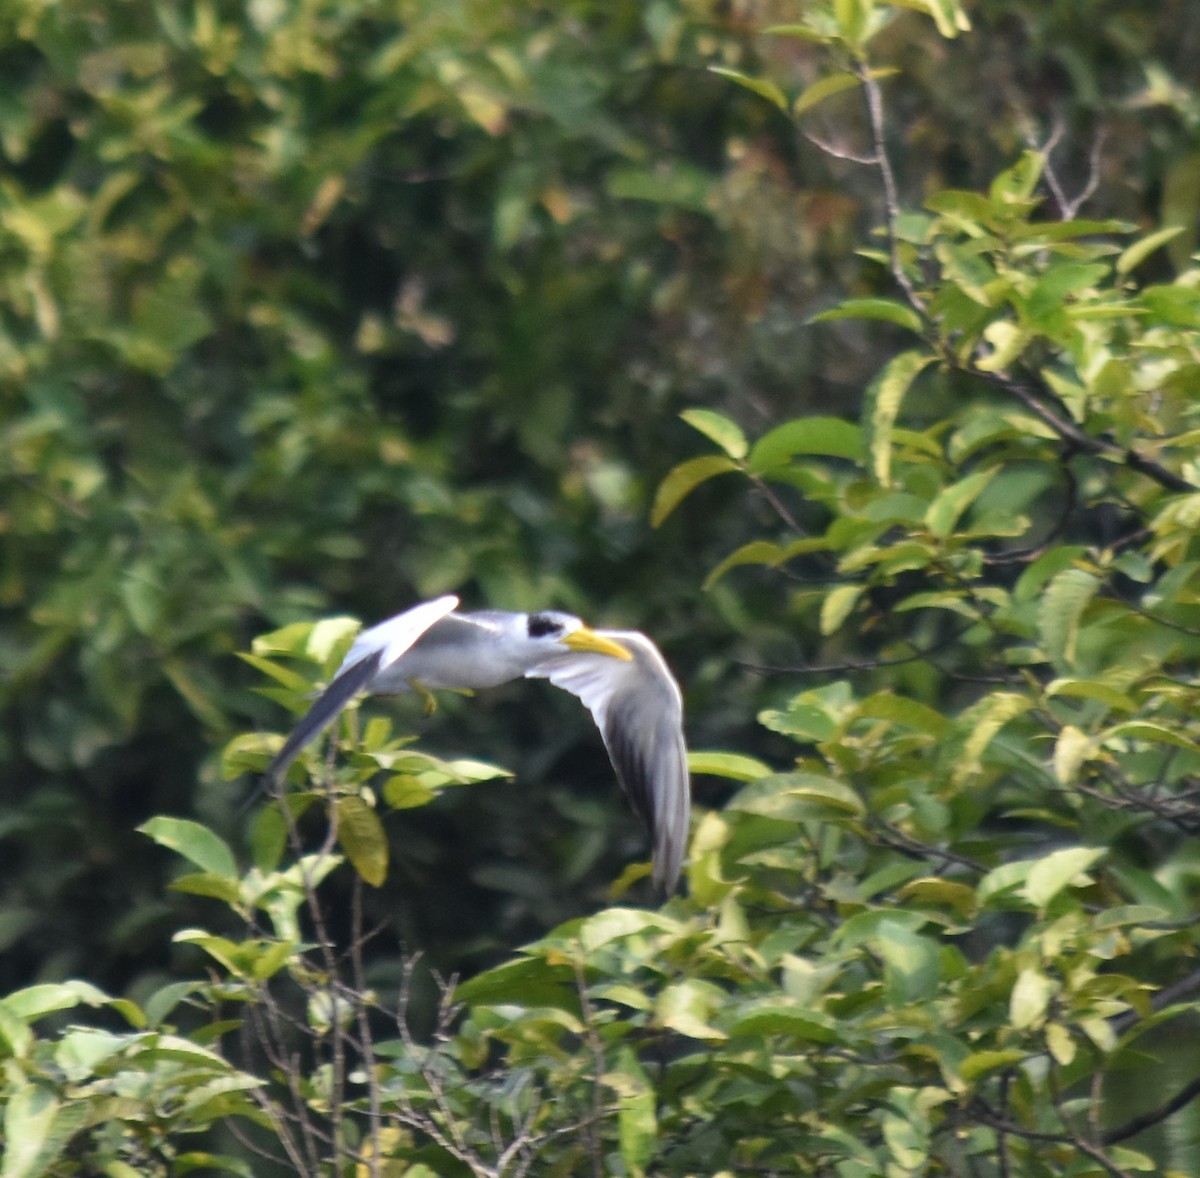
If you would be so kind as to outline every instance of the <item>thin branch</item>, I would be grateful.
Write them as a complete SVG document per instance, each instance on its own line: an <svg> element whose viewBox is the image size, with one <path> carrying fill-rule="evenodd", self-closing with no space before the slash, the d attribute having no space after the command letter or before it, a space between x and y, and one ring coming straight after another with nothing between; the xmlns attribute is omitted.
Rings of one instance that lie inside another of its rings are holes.
<svg viewBox="0 0 1200 1178"><path fill-rule="evenodd" d="M899 247L898 224L900 208L896 179L887 150L882 94L879 85L865 61L855 63L855 71L863 87L874 150L874 163L880 174L884 192L886 229L888 233L890 265L893 276L911 306L924 319L926 309L901 261Z"/></svg>
<svg viewBox="0 0 1200 1178"><path fill-rule="evenodd" d="M1131 447L1123 447L1107 439L1086 433L1066 417L1057 413L1047 406L1038 394L1021 381L999 373L985 372L972 368L971 372L999 387L1019 402L1063 439L1082 452L1116 460L1131 469L1152 479L1168 490L1179 492L1194 492L1200 488L1156 461L1144 456Z"/></svg>
<svg viewBox="0 0 1200 1178"><path fill-rule="evenodd" d="M1183 1108L1200 1095L1200 1076L1187 1085L1169 1101L1155 1110L1138 1115L1119 1127L1108 1131L1103 1134L1102 1140L1105 1145L1113 1145L1132 1137L1166 1119Z"/></svg>

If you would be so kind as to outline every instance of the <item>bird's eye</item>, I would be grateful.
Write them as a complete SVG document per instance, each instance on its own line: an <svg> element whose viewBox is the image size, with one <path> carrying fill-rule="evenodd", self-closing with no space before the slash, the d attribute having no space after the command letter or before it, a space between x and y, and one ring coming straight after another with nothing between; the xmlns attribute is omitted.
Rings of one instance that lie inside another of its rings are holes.
<svg viewBox="0 0 1200 1178"><path fill-rule="evenodd" d="M539 638L560 634L563 630L562 622L542 614L533 614L528 617L527 624L527 630L530 638Z"/></svg>

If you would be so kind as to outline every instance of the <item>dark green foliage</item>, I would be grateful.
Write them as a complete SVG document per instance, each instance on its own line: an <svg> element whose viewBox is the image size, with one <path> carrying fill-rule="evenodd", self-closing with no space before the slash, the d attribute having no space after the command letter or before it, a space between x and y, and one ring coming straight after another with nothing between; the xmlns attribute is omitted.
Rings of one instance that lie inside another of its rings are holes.
<svg viewBox="0 0 1200 1178"><path fill-rule="evenodd" d="M1190 6L991 3L968 15L952 0L838 0L801 6L377 4L324 1L307 5L20 5L1 15L0 348L0 640L4 669L0 1050L4 1177L267 1170L263 1148L288 1172L386 1175L721 1174L1082 1176L1196 1172L1197 712L1200 304L1194 259L1197 17ZM327 679L357 624L448 589L499 606L557 605L655 634L686 684L698 807L685 894L643 909L641 850L588 722L571 700L529 684L475 702L447 698L430 724L407 702L353 708L244 829L234 812L313 686Z"/></svg>

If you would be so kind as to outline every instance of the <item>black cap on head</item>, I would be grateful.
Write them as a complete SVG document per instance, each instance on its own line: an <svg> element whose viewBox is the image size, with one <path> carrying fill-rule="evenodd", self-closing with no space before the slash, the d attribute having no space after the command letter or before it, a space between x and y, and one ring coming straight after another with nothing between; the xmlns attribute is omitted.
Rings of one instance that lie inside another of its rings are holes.
<svg viewBox="0 0 1200 1178"><path fill-rule="evenodd" d="M527 623L527 631L530 638L539 638L562 633L564 627L561 620L546 614L535 613L528 616Z"/></svg>

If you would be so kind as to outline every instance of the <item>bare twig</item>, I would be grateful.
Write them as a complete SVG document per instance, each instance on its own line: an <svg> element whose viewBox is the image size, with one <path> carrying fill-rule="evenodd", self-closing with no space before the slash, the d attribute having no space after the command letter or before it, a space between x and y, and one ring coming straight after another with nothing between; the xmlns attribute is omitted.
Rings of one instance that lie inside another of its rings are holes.
<svg viewBox="0 0 1200 1178"><path fill-rule="evenodd" d="M873 164L879 171L884 193L886 230L888 235L890 264L893 276L911 306L924 320L926 313L925 304L918 294L903 265L900 255L898 228L900 208L897 184L887 149L882 95L878 82L865 61L855 63L855 71L863 88L873 144Z"/></svg>

